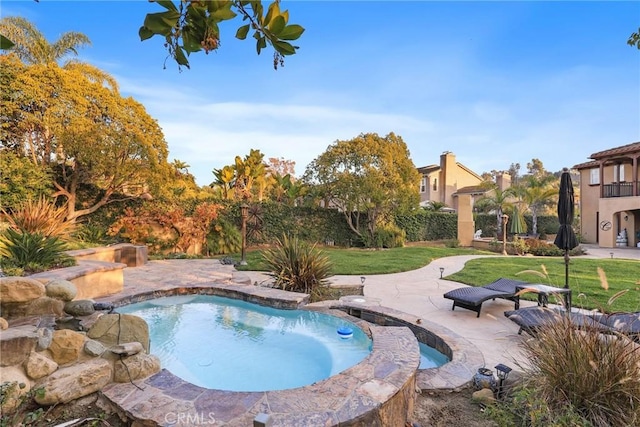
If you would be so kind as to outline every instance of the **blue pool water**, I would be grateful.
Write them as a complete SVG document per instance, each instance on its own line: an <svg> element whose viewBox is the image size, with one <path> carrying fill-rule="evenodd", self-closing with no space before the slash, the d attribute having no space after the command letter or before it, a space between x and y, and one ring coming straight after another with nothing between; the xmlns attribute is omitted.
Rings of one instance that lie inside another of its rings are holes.
<svg viewBox="0 0 640 427"><path fill-rule="evenodd" d="M305 310L281 310L217 296L194 295L161 298L121 307L118 312L141 316L150 326L151 352L159 357L163 367L187 381L203 387L233 391L258 391L287 389L307 385L334 375L358 363L370 353L372 341L355 325L333 316ZM346 339L339 336L337 330L344 327L353 328L353 335Z"/></svg>
<svg viewBox="0 0 640 427"><path fill-rule="evenodd" d="M419 369L425 369L437 367L444 365L450 361L448 357L442 353L435 349L423 343L419 342L420 352L420 362Z"/></svg>

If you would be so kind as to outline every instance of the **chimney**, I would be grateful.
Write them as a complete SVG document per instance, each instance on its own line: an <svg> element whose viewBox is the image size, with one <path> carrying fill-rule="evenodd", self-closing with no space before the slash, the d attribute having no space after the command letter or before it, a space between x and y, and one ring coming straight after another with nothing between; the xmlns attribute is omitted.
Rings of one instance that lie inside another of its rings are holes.
<svg viewBox="0 0 640 427"><path fill-rule="evenodd" d="M500 172L496 173L496 183L498 188L502 191L506 190L507 188L511 187L511 176L509 173L502 171L504 172Z"/></svg>

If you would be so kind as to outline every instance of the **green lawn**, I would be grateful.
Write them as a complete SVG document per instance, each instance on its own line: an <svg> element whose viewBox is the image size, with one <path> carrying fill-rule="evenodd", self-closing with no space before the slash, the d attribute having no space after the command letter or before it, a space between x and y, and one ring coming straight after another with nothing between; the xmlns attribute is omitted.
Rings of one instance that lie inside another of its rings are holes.
<svg viewBox="0 0 640 427"><path fill-rule="evenodd" d="M592 259L572 257L570 264L570 277L569 284L573 292L573 305L579 307L612 311L640 311L640 262L632 260L608 259ZM495 253L464 248L452 248L417 246L379 250L331 248L321 248L333 262L333 275L364 275L393 273L412 270L425 266L435 259L448 256L476 254L495 254ZM469 261L462 271L447 276L445 279L475 286L485 285L501 277L512 278L533 283L541 283L560 287L564 286L564 261L562 257L498 257L492 258L482 258ZM240 270L266 271L260 250L249 250L246 257L248 266L236 266ZM598 266L604 271L608 285L608 291L603 288L598 273ZM618 292L629 290L610 304L609 299ZM549 275L544 277L526 271L543 272L543 265ZM534 295L525 295L524 298L533 299ZM233 254L236 260L240 258L239 254Z"/></svg>
<svg viewBox="0 0 640 427"><path fill-rule="evenodd" d="M572 257L570 261L569 274L569 285L573 292L573 305L577 307L615 311L640 311L640 263L636 260L604 259L591 259L576 257ZM512 278L533 283L541 283L563 288L565 279L565 266L563 257L499 257L469 260L462 271L449 275L446 279L476 286L485 285L501 277ZM605 290L599 278L598 267L602 268L609 290ZM628 290L625 294L616 299L609 306L608 301L617 292ZM549 275L542 277L529 271L543 272L543 265Z"/></svg>
<svg viewBox="0 0 640 427"><path fill-rule="evenodd" d="M451 248L416 246L378 250L361 249L325 248L320 249L330 258L333 265L332 273L336 275L365 275L394 273L413 270L425 266L435 259L443 257L456 255L491 254L490 252L464 248ZM266 271L267 269L263 262L260 250L251 250L246 253L247 266L237 266L238 270ZM237 259L241 257L234 253L233 258Z"/></svg>

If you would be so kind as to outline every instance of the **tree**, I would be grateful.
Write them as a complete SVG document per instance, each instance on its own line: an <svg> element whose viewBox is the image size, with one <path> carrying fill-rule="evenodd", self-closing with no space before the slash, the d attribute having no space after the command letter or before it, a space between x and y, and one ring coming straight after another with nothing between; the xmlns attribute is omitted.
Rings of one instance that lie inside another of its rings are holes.
<svg viewBox="0 0 640 427"><path fill-rule="evenodd" d="M537 178L545 177L550 173L545 169L542 161L534 157L531 162L527 164L528 174Z"/></svg>
<svg viewBox="0 0 640 427"><path fill-rule="evenodd" d="M295 175L295 166L296 162L292 160L285 159L281 157L279 158L269 158L267 164L269 172L273 175L280 174L278 175L284 176L288 174Z"/></svg>
<svg viewBox="0 0 640 427"><path fill-rule="evenodd" d="M153 1L165 9L161 12L147 14L139 33L140 38L144 41L156 35L162 36L169 55L181 66L189 67L188 56L192 53L204 50L207 54L218 49L221 43L221 36L219 25L223 22L241 16L243 21L249 21L237 29L235 37L241 40L245 40L249 32L253 31L252 37L256 40L256 48L258 55L269 43L274 49L273 65L275 69L284 64L284 56L295 54L298 47L288 42L296 40L304 33L304 28L295 24L288 24L289 14L287 10L281 12L278 0L273 1L265 11L261 0L241 0L219 1L184 0L175 3L169 0L156 0Z"/></svg>
<svg viewBox="0 0 640 427"><path fill-rule="evenodd" d="M516 193L522 200L526 204L532 215L532 234L537 235L537 217L546 207L553 204L553 199L557 194L557 189L551 185L558 182L557 178L552 175L527 175L519 186L514 189Z"/></svg>
<svg viewBox="0 0 640 427"><path fill-rule="evenodd" d="M90 39L82 33L76 32L66 32L61 35L59 39L52 43L49 43L41 32L31 23L27 19L20 17L5 17L0 20L0 32L13 42L12 50L21 60L27 64L38 64L57 63L63 60L70 55L78 55L77 49L91 44Z"/></svg>
<svg viewBox="0 0 640 427"><path fill-rule="evenodd" d="M640 27L637 32L633 32L629 37L628 41L627 39L627 44L632 47L638 47L636 48L640 50Z"/></svg>
<svg viewBox="0 0 640 427"><path fill-rule="evenodd" d="M521 165L518 163L512 163L509 168L508 171L511 177L511 181L513 185L517 185L520 178L520 173Z"/></svg>
<svg viewBox="0 0 640 427"><path fill-rule="evenodd" d="M306 170L304 179L308 184L318 186L329 206L338 208L343 213L348 225L366 243L375 241L377 227L384 223L392 223L393 213L401 213L418 207L420 175L410 158L410 153L401 137L391 133L382 138L374 133L366 133L349 140L339 140L328 147L326 151L309 164Z"/></svg>
<svg viewBox="0 0 640 427"><path fill-rule="evenodd" d="M504 212L513 208L514 187L510 187L504 190L500 189L496 183L489 181L485 181L481 186L491 191L479 198L475 205L475 207L482 211L489 212L494 212L496 216L499 236L502 233L502 216Z"/></svg>
<svg viewBox="0 0 640 427"><path fill-rule="evenodd" d="M46 170L33 164L26 158L17 154L10 150L0 150L0 209L10 211L28 200L35 200L48 195L52 194L53 187L51 178Z"/></svg>
<svg viewBox="0 0 640 427"><path fill-rule="evenodd" d="M33 164L53 172L56 195L67 199L68 219L73 220L96 211L107 203L138 196L160 186L160 182L170 175L167 159L167 145L157 122L146 113L143 106L131 98L122 98L115 88L105 86L102 80L89 78L82 67L61 68L54 63L25 66L15 60L15 54L0 56L0 72L7 71L12 78L3 81L2 92L10 94L3 101L3 133L2 146L30 159ZM91 200L78 200L78 189L84 186L95 187L95 198Z"/></svg>
<svg viewBox="0 0 640 427"><path fill-rule="evenodd" d="M268 184L267 167L263 160L265 155L258 150L251 149L249 154L243 158L239 156L235 157L234 164L225 166L220 169L214 169L213 173L216 179L210 186L214 188L219 188L223 199L248 200L254 198L260 201L263 199L266 188Z"/></svg>

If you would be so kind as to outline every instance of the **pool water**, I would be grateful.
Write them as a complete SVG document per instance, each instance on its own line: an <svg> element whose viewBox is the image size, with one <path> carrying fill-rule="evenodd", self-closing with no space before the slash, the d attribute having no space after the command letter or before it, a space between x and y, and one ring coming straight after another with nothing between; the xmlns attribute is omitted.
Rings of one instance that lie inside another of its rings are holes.
<svg viewBox="0 0 640 427"><path fill-rule="evenodd" d="M423 343L419 342L420 352L420 362L419 369L426 369L438 367L443 365L449 362L451 360L447 356L435 349Z"/></svg>
<svg viewBox="0 0 640 427"><path fill-rule="evenodd" d="M202 387L233 391L260 391L296 388L328 378L358 363L370 353L372 342L363 331L354 324L333 316L305 310L282 310L216 296L194 295L161 298L121 307L116 311L142 317L149 325L151 352L159 357L163 367L185 380ZM351 328L354 334L348 338L341 338L337 331L343 327Z"/></svg>

